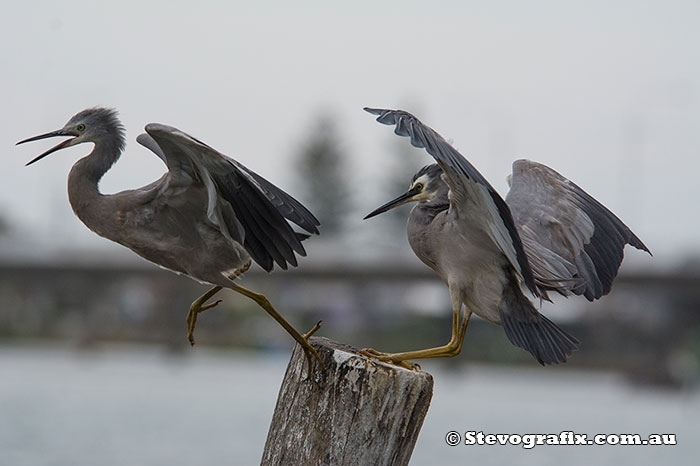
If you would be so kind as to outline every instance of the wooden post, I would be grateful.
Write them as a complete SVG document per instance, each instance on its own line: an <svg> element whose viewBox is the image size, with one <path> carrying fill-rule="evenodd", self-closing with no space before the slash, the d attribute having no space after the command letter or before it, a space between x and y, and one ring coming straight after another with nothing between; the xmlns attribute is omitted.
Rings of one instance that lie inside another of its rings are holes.
<svg viewBox="0 0 700 466"><path fill-rule="evenodd" d="M428 409L432 395L433 381L431 374L421 371L412 371L376 361L359 355L357 349L320 337L314 337L309 340L317 350L325 365L325 370L321 371L316 362L310 377L304 352L296 344L283 381L267 439L261 464L265 466L290 465L330 466L343 465L407 465Z"/></svg>

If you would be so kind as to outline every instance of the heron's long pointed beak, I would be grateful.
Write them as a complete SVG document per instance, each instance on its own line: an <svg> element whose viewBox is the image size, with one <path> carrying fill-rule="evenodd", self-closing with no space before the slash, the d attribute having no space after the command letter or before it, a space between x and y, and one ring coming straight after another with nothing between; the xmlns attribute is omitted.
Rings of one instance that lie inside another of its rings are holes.
<svg viewBox="0 0 700 466"><path fill-rule="evenodd" d="M59 130L29 138L15 144L18 145L25 143L48 138L62 136L77 136L77 134L62 129ZM56 151L74 145L75 137L64 141L41 154L26 164L25 166L30 165L40 160L50 154Z"/></svg>
<svg viewBox="0 0 700 466"><path fill-rule="evenodd" d="M368 219L375 216L388 211L403 204L414 201L414 197L419 194L422 190L414 188L406 192L395 199L387 203L376 209L363 218Z"/></svg>

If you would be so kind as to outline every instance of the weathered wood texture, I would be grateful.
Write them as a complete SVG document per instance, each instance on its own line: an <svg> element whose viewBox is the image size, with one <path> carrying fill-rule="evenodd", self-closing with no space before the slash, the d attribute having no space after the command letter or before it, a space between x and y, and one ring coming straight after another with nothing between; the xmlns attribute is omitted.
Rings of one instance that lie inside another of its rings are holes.
<svg viewBox="0 0 700 466"><path fill-rule="evenodd" d="M305 357L299 346L295 347L282 384L267 439L261 464L266 466L289 465L329 466L344 465L407 465L432 398L433 380L431 375L422 371L411 371L372 360L357 354L358 350L325 338L314 337L310 340L326 366L322 372L316 362L310 378Z"/></svg>

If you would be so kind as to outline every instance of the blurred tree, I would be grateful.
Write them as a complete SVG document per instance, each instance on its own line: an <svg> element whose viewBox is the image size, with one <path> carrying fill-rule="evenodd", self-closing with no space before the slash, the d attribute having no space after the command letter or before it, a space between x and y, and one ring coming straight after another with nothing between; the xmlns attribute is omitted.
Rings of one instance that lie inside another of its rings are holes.
<svg viewBox="0 0 700 466"><path fill-rule="evenodd" d="M0 216L0 236L3 236L9 234L10 230L10 226L9 224L1 214Z"/></svg>
<svg viewBox="0 0 700 466"><path fill-rule="evenodd" d="M297 157L297 162L301 199L317 217L321 223L322 232L324 236L337 235L342 232L344 219L351 207L348 179L344 156L334 120L326 113L320 117L318 122L311 126L311 130Z"/></svg>

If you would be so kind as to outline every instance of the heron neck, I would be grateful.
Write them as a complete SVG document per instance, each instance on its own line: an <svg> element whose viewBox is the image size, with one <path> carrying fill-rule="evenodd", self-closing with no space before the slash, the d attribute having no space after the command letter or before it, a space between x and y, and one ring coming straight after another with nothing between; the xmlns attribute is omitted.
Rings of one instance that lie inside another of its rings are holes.
<svg viewBox="0 0 700 466"><path fill-rule="evenodd" d="M105 204L109 203L111 196L100 193L99 188L99 182L103 176L120 157L120 149L116 142L107 140L96 144L92 152L74 164L69 174L68 181L68 193L70 203L76 215L91 229L101 235L100 227L104 222L101 216L110 211Z"/></svg>
<svg viewBox="0 0 700 466"><path fill-rule="evenodd" d="M409 224L414 223L418 225L425 225L430 224L439 213L448 209L449 209L449 202L445 199L434 199L428 202L421 202L416 204L412 209L409 215Z"/></svg>

